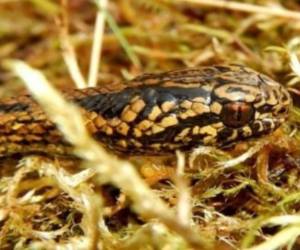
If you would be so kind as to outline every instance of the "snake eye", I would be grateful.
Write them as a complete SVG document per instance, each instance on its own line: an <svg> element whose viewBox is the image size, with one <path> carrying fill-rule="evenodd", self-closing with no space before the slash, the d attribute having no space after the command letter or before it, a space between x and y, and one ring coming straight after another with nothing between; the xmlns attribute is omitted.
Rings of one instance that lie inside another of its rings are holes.
<svg viewBox="0 0 300 250"><path fill-rule="evenodd" d="M223 122L226 126L235 128L243 126L250 122L254 115L254 111L253 107L249 104L241 102L231 102L233 103L228 103L224 105L221 114L221 118Z"/></svg>

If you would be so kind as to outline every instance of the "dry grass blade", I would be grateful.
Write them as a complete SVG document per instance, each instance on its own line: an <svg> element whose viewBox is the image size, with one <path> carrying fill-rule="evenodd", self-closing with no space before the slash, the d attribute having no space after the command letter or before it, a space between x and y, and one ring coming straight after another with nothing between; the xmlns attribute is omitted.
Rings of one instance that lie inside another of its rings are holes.
<svg viewBox="0 0 300 250"><path fill-rule="evenodd" d="M230 168L235 166L245 161L250 158L260 150L261 150L265 143L257 143L256 145L252 147L244 153L240 155L239 156L229 160L228 161L220 162L219 165L220 166L225 169L226 168Z"/></svg>
<svg viewBox="0 0 300 250"><path fill-rule="evenodd" d="M191 205L190 192L188 188L188 184L184 178L185 157L183 153L182 153L178 151L176 152L177 158L177 169L175 179L175 183L178 190L179 195L178 196L177 212L178 220L183 224L189 225L191 221Z"/></svg>
<svg viewBox="0 0 300 250"><path fill-rule="evenodd" d="M296 37L289 42L288 47L288 53L290 60L290 66L292 70L296 75L299 79L300 75L300 63L297 54L298 49L299 51L300 39L299 37Z"/></svg>
<svg viewBox="0 0 300 250"><path fill-rule="evenodd" d="M289 243L293 243L300 234L300 226L298 225L296 226L291 226L286 228L282 230L274 236L272 237L268 240L256 246L246 249L247 250L273 250L278 249L284 246L289 245Z"/></svg>
<svg viewBox="0 0 300 250"><path fill-rule="evenodd" d="M100 63L101 51L103 42L103 38L105 26L105 14L108 2L107 0L98 0L96 2L98 6L98 12L96 18L95 28L94 33L93 46L91 52L90 66L88 80L88 87L92 87L96 86L97 82L98 71Z"/></svg>
<svg viewBox="0 0 300 250"><path fill-rule="evenodd" d="M76 59L76 55L74 49L71 44L69 40L65 37L67 36L63 36L62 41L63 53L62 53L66 64L69 70L71 76L75 83L78 88L85 88L86 86L85 80L80 72L80 70Z"/></svg>
<svg viewBox="0 0 300 250"><path fill-rule="evenodd" d="M157 197L153 192L139 176L132 165L128 162L120 160L109 154L90 137L86 129L78 108L76 106L65 101L57 91L50 85L42 74L38 71L33 69L23 62L14 62L11 67L23 81L36 99L43 107L48 115L57 125L68 141L74 145L76 154L87 162L85 165L96 170L102 181L110 182L121 188L124 193L129 196L133 203L134 208L143 218L157 218L170 229L176 232L186 240L186 242L197 249L202 249L208 246L208 239L202 238L200 234L194 231L189 227L177 220L175 215L162 200Z"/></svg>

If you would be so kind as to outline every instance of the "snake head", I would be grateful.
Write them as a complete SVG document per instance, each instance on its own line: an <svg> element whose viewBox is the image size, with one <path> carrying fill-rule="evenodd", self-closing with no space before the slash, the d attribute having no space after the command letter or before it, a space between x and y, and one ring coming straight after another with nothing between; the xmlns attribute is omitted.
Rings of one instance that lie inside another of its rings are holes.
<svg viewBox="0 0 300 250"><path fill-rule="evenodd" d="M222 84L217 85L214 89L212 99L220 103L222 108L219 115L221 120L225 127L219 131L218 140L219 144L226 144L237 140L241 140L250 137L257 137L261 135L270 133L280 126L287 118L292 102L291 98L287 90L280 84L270 78L251 69L241 66L231 66L236 68L227 73L221 75L221 80Z"/></svg>
<svg viewBox="0 0 300 250"><path fill-rule="evenodd" d="M258 76L261 81L260 87L261 93L258 97L257 103L254 103L255 110L255 120L260 121L263 127L261 130L265 128L266 132L274 130L280 126L281 124L285 122L288 117L290 109L292 105L292 100L290 95L286 89L282 85L268 77L264 75L260 74Z"/></svg>

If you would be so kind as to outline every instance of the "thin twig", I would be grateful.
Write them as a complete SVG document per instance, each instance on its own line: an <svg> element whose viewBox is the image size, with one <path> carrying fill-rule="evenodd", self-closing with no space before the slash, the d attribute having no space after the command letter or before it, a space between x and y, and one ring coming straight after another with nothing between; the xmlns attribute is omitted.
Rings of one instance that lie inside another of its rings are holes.
<svg viewBox="0 0 300 250"><path fill-rule="evenodd" d="M295 11L293 11L278 7L262 6L260 6L252 4L236 2L232 1L221 0L215 1L217 0L176 0L179 2L185 2L194 4L199 5L211 6L211 7L227 9L245 12L258 14L262 14L281 17L289 19L299 19L300 21L300 13Z"/></svg>
<svg viewBox="0 0 300 250"><path fill-rule="evenodd" d="M105 26L105 16L106 11L105 11L107 8L108 0L99 0L97 1L96 2L98 7L98 11L95 24L94 36L93 40L93 44L91 52L91 56L89 68L88 82L88 86L91 87L95 87L97 84L97 79L100 62L102 46L103 44L103 37Z"/></svg>

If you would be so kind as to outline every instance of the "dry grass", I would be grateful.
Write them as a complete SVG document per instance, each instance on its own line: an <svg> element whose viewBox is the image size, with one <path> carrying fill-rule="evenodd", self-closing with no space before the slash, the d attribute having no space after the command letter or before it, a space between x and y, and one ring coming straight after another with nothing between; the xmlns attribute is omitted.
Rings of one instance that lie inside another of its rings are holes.
<svg viewBox="0 0 300 250"><path fill-rule="evenodd" d="M211 1L119 0L88 2L83 0L69 1L32 0L31 1L0 1L0 57L3 64L0 79L3 84L0 88L2 96L15 94L23 88L14 73L26 82L26 86L71 143L75 146L74 153L83 160L51 159L35 156L20 159L2 159L0 173L0 249L206 249L247 249L251 250L292 249L299 249L298 236L300 232L299 204L300 198L299 131L299 80L300 64L298 60L300 23L298 11L300 7L296 0L280 1L273 0L255 1ZM267 74L288 87L294 96L295 103L289 122L273 134L257 141L239 144L233 149L225 151L212 148L199 148L189 157L180 153L173 157L154 158L138 157L121 160L107 152L89 136L77 108L63 100L60 94L48 82L59 87L83 86L123 81L143 72L166 70L181 67L233 62L245 64Z"/></svg>

